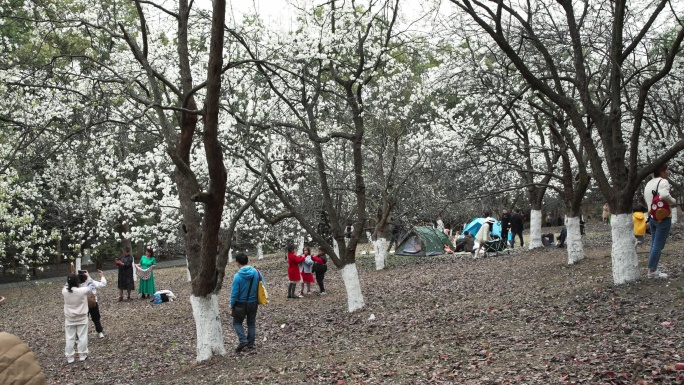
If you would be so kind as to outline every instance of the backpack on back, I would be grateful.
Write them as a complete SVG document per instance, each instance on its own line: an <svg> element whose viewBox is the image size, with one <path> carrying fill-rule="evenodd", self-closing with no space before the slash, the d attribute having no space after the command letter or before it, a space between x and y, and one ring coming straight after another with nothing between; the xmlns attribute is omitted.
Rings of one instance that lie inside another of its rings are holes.
<svg viewBox="0 0 684 385"><path fill-rule="evenodd" d="M656 186L656 190L652 190L653 196L649 211L649 214L659 222L666 218L670 216L670 206L666 201L662 200L659 194L658 189L660 182L660 180Z"/></svg>

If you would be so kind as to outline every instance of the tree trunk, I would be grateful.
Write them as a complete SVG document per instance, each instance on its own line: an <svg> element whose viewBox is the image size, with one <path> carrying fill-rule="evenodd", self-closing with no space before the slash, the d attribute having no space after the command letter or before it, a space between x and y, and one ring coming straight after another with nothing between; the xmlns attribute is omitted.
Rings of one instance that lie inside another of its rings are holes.
<svg viewBox="0 0 684 385"><path fill-rule="evenodd" d="M211 294L205 297L199 297L191 294L190 300L193 311L197 334L197 353L196 360L199 362L210 358L215 354L225 355L226 351L224 346L222 328L218 303L218 295Z"/></svg>
<svg viewBox="0 0 684 385"><path fill-rule="evenodd" d="M304 254L303 253L304 245L304 236L300 236L298 242L297 254L300 255Z"/></svg>
<svg viewBox="0 0 684 385"><path fill-rule="evenodd" d="M613 278L615 284L617 285L634 281L639 280L638 257L635 246L635 238L633 232L633 222L631 214L614 214L611 217L612 241L613 240L611 253Z"/></svg>
<svg viewBox="0 0 684 385"><path fill-rule="evenodd" d="M376 270L383 270L385 267L385 261L387 253L387 247L389 243L385 238L379 238L373 242L374 247Z"/></svg>
<svg viewBox="0 0 684 385"><path fill-rule="evenodd" d="M530 236L528 242L528 247L531 251L531 249L543 247L543 244L541 239L541 235L542 215L541 210L537 209L532 209L530 215Z"/></svg>
<svg viewBox="0 0 684 385"><path fill-rule="evenodd" d="M257 243L257 249L256 253L258 261L259 260L263 260L263 244L261 241Z"/></svg>
<svg viewBox="0 0 684 385"><path fill-rule="evenodd" d="M355 263L345 265L341 268L341 272L343 280L348 297L348 311L352 312L362 308L366 305L362 294L358 272Z"/></svg>
<svg viewBox="0 0 684 385"><path fill-rule="evenodd" d="M568 260L568 264L573 264L583 259L584 258L583 249L583 243L581 235L580 222L580 217L569 217L565 220L567 232L567 239L566 237Z"/></svg>
<svg viewBox="0 0 684 385"><path fill-rule="evenodd" d="M336 239L333 238L333 249L335 253L335 255L340 255L340 252L339 245L336 240Z"/></svg>

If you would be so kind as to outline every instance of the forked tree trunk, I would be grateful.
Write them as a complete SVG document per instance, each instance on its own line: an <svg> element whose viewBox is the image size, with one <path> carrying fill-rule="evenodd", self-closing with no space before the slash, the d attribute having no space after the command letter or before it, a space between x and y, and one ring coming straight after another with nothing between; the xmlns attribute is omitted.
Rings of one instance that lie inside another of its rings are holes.
<svg viewBox="0 0 684 385"><path fill-rule="evenodd" d="M375 258L376 270L383 270L385 267L385 261L387 253L387 247L389 243L385 238L380 238L373 242Z"/></svg>
<svg viewBox="0 0 684 385"><path fill-rule="evenodd" d="M631 214L615 214L611 216L612 244L612 252L611 250L613 279L615 284L623 284L629 282L639 280L638 259L635 246L635 238L633 232L633 222Z"/></svg>
<svg viewBox="0 0 684 385"><path fill-rule="evenodd" d="M531 249L543 247L543 244L541 239L541 235L542 215L541 210L531 210L530 217L530 237L528 241L528 248Z"/></svg>
<svg viewBox="0 0 684 385"><path fill-rule="evenodd" d="M348 311L352 312L362 308L366 305L362 294L358 272L355 262L351 264L348 264L341 268L341 272L343 280L348 297Z"/></svg>
<svg viewBox="0 0 684 385"><path fill-rule="evenodd" d="M200 297L191 295L190 300L193 311L197 334L197 351L196 360L199 362L211 358L214 354L225 355L226 351L224 346L222 328L217 295L211 294L205 297Z"/></svg>
<svg viewBox="0 0 684 385"><path fill-rule="evenodd" d="M568 264L573 264L583 259L584 258L583 249L583 242L581 237L580 218L578 217L568 217L565 222L567 231L566 243L567 243Z"/></svg>

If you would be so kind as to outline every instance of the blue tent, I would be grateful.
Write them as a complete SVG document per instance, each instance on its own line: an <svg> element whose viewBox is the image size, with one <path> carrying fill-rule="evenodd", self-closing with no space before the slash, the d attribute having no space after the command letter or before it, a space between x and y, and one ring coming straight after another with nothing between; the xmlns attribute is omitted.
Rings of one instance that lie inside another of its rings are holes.
<svg viewBox="0 0 684 385"><path fill-rule="evenodd" d="M474 237L477 233L482 225L486 220L488 218L475 218L465 227L462 233L463 235L467 231ZM502 228L500 221L495 220L495 222L491 234L496 235L500 237Z"/></svg>

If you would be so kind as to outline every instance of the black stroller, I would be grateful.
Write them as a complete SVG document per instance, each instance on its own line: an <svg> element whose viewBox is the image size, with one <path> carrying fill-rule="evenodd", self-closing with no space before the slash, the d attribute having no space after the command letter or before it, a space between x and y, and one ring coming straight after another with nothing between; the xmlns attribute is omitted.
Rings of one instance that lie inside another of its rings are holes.
<svg viewBox="0 0 684 385"><path fill-rule="evenodd" d="M485 257L488 257L490 253L494 253L498 258L499 254L499 251L503 251L508 249L508 244L507 240L498 238L496 239L492 239L486 242L482 248Z"/></svg>

